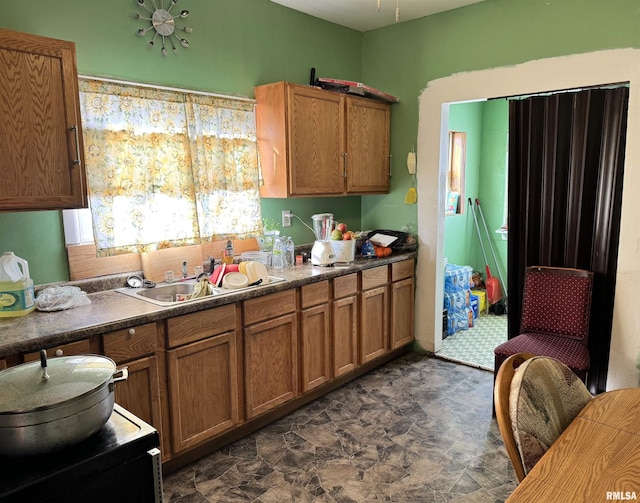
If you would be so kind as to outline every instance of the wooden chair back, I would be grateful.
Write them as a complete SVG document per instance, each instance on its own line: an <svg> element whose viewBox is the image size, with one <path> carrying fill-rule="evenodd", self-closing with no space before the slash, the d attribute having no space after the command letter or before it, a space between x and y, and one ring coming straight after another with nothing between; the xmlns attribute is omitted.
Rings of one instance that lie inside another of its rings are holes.
<svg viewBox="0 0 640 503"><path fill-rule="evenodd" d="M496 418L503 441L517 478L520 483L525 477L525 473L520 454L513 432L511 419L509 409L509 402L510 388L514 375L515 371L524 361L535 356L531 354L519 353L507 358L498 370L495 381L494 392L494 399Z"/></svg>

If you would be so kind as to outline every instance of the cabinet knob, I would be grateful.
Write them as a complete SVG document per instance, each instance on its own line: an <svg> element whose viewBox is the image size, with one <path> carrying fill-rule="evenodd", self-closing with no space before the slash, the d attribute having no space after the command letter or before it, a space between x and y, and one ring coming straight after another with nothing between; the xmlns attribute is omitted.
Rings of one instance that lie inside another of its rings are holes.
<svg viewBox="0 0 640 503"><path fill-rule="evenodd" d="M128 331L128 334L132 336L135 335L136 332L134 328L130 328Z"/></svg>
<svg viewBox="0 0 640 503"><path fill-rule="evenodd" d="M59 357L59 356L63 356L64 353L62 349L58 349L55 351L55 355Z"/></svg>

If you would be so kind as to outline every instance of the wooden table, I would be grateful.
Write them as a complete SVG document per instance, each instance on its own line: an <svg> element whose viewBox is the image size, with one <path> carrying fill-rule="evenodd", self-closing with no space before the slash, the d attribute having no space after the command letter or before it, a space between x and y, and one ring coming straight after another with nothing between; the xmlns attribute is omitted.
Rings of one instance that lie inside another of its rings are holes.
<svg viewBox="0 0 640 503"><path fill-rule="evenodd" d="M640 501L640 388L611 391L598 395L584 408L534 467L508 499L507 503L524 502L578 502L593 503L611 501Z"/></svg>

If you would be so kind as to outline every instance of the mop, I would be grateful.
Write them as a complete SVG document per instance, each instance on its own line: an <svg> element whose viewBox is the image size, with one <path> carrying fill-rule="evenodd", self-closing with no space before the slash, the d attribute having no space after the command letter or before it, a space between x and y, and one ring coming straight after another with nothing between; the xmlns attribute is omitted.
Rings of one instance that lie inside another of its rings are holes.
<svg viewBox="0 0 640 503"><path fill-rule="evenodd" d="M505 299L505 304L508 296L507 287L500 265L500 263L498 259L492 243L491 236L488 229L479 200L480 199L476 198L475 203L481 218L485 231L489 245L500 280L502 284L502 289L504 293Z"/></svg>
<svg viewBox="0 0 640 503"><path fill-rule="evenodd" d="M492 277L487 259L477 218L474 209L471 198L468 198L468 201L478 235L480 247L485 264L485 268L487 277L485 281L485 285L489 304L491 305L495 304L501 300L502 296L500 284L497 278Z"/></svg>

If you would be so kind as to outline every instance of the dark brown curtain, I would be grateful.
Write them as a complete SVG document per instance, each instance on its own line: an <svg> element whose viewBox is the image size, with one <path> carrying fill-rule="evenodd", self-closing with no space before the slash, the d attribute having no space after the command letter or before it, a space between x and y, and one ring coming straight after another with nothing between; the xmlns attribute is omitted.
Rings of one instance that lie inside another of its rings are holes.
<svg viewBox="0 0 640 503"><path fill-rule="evenodd" d="M594 284L589 341L591 366L586 383L592 393L604 392L607 375L617 263L628 96L627 86L610 89L592 89L510 101L508 225L509 229L508 266L508 289L509 337L514 337L519 331L524 274L525 266L544 265L586 269L594 272Z"/></svg>

